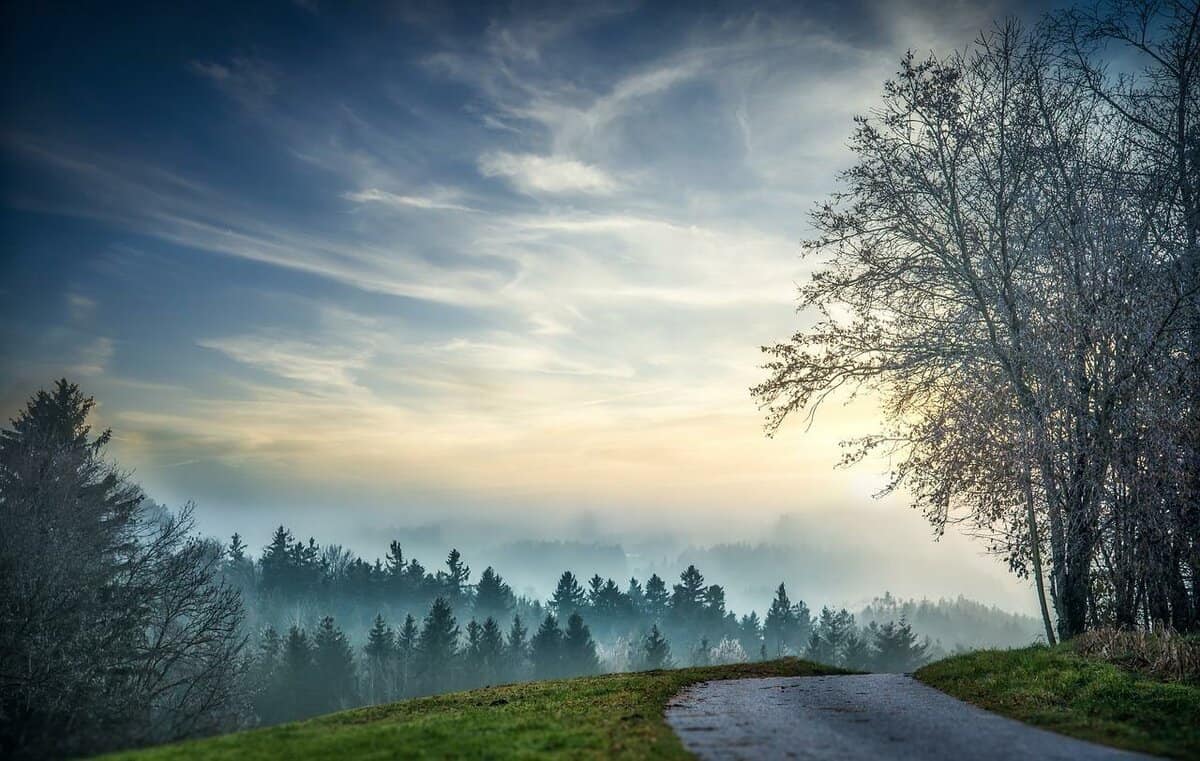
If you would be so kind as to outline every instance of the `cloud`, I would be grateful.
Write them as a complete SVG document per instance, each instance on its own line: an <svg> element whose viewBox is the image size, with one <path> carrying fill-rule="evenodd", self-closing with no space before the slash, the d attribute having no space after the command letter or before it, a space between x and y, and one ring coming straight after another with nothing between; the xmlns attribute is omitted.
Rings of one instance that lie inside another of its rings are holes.
<svg viewBox="0 0 1200 761"><path fill-rule="evenodd" d="M608 195L617 190L619 184L601 169L569 158L531 154L516 154L499 151L486 153L479 158L478 167L481 174L486 177L501 177L507 179L524 192L533 194L542 193L558 194L573 193Z"/></svg>
<svg viewBox="0 0 1200 761"><path fill-rule="evenodd" d="M450 200L455 197L455 194L442 194L430 196L406 195L393 193L374 188L368 188L363 190L347 193L343 196L348 200L363 204L376 204L398 208L412 208L428 210L446 210L470 212L476 212L477 210Z"/></svg>
<svg viewBox="0 0 1200 761"><path fill-rule="evenodd" d="M105 372L114 354L114 341L108 337L98 337L80 348L76 362L72 368L74 372L84 376L98 376Z"/></svg>

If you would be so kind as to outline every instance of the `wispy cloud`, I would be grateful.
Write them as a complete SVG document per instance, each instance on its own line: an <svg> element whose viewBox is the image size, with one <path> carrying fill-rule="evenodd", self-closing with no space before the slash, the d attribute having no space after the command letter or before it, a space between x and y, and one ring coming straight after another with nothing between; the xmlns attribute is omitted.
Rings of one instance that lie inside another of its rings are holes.
<svg viewBox="0 0 1200 761"><path fill-rule="evenodd" d="M601 169L570 158L529 154L516 154L501 151L482 154L478 163L480 172L486 177L501 177L509 180L523 192L559 194L564 193L579 193L605 195L615 192L618 187L617 181Z"/></svg>

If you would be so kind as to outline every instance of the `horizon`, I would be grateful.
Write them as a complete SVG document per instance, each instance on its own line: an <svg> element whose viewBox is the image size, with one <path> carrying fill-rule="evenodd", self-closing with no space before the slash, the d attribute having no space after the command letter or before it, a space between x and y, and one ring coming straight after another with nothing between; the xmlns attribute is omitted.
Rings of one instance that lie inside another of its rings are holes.
<svg viewBox="0 0 1200 761"><path fill-rule="evenodd" d="M177 13L149 8L124 20L81 13L67 20L30 12L9 40L3 137L4 313L0 351L0 412L9 418L32 392L65 375L98 399L97 425L115 430L111 452L156 501L175 507L194 500L203 533L265 542L264 528L282 524L375 557L380 533L479 522L550 540L613 536L627 548L644 537L667 536L666 547L769 540L774 523L793 513L828 525L825 540L851 554L860 536L882 525L898 540L872 548L881 576L910 596L931 588L1032 614L1033 591L976 543L951 531L939 543L902 494L876 500L887 464L877 459L838 471L839 441L877 430L873 399L827 402L810 428L795 420L771 440L747 389L764 378L760 348L810 323L794 311L795 287L813 267L799 257L812 205L836 189L854 114L869 110L906 49L949 52L1008 14L1034 21L1049 4L907 2L902 9L865 2L800 8L715 4L695 9L630 3L560 9L407 6L348 10L313 2ZM135 36L173 40L173 46L130 47Z"/></svg>

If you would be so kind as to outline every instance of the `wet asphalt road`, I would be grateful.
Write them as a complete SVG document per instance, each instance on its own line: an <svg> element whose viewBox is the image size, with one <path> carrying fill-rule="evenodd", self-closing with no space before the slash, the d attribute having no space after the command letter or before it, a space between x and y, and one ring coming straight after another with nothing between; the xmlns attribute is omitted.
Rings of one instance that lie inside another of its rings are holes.
<svg viewBox="0 0 1200 761"><path fill-rule="evenodd" d="M674 699L666 712L667 719L686 747L702 759L813 759L845 761L974 759L980 761L1145 759L1149 757L1091 744L1035 728L976 708L927 686L906 675L876 674L844 676L752 679L707 682L687 689Z"/></svg>

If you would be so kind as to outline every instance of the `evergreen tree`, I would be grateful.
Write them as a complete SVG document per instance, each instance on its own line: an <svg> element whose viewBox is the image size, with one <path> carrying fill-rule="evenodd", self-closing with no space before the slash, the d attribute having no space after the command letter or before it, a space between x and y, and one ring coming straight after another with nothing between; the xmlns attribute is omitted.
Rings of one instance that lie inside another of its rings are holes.
<svg viewBox="0 0 1200 761"><path fill-rule="evenodd" d="M507 678L514 680L520 680L525 678L528 672L530 646L527 629L523 624L519 615L514 615L504 648L505 670Z"/></svg>
<svg viewBox="0 0 1200 761"><path fill-rule="evenodd" d="M930 646L928 640L921 642L905 619L901 619L900 623L890 622L870 628L868 632L872 635L875 654L875 667L877 671L897 673L907 673L915 670L923 664Z"/></svg>
<svg viewBox="0 0 1200 761"><path fill-rule="evenodd" d="M665 583L657 574L653 574L648 580L645 587L645 596L647 612L654 621L661 621L665 615L669 599L669 595Z"/></svg>
<svg viewBox="0 0 1200 761"><path fill-rule="evenodd" d="M634 614L638 616L646 615L648 612L647 608L646 595L643 587L636 578L631 577L625 594L629 600L631 608Z"/></svg>
<svg viewBox="0 0 1200 761"><path fill-rule="evenodd" d="M336 626L332 617L326 616L321 621L313 638L313 652L314 674L321 698L319 705L321 713L344 709L356 705L355 663L352 650L344 633Z"/></svg>
<svg viewBox="0 0 1200 761"><path fill-rule="evenodd" d="M539 679L555 678L562 674L562 656L563 634L554 615L548 613L537 631L531 639L530 654L535 677Z"/></svg>
<svg viewBox="0 0 1200 761"><path fill-rule="evenodd" d="M405 572L405 566L402 548L398 540L393 540L389 543L389 547L385 560L383 571L387 590L394 600L399 600L406 596L407 586Z"/></svg>
<svg viewBox="0 0 1200 761"><path fill-rule="evenodd" d="M846 634L842 644L841 665L846 668L857 670L868 670L874 662L874 656L870 641L854 628Z"/></svg>
<svg viewBox="0 0 1200 761"><path fill-rule="evenodd" d="M837 651L828 641L823 638L819 629L814 628L811 633L806 646L805 655L809 660L819 663L829 665L834 665L837 660Z"/></svg>
<svg viewBox="0 0 1200 761"><path fill-rule="evenodd" d="M419 643L419 631L414 617L408 613L401 629L396 637L396 652L397 662L395 692L396 696L405 697L411 695L413 691L413 686Z"/></svg>
<svg viewBox="0 0 1200 761"><path fill-rule="evenodd" d="M475 619L471 619L466 626L466 641L463 652L463 656L465 671L465 682L473 686L483 683L480 673L482 669L482 653L480 647L482 627Z"/></svg>
<svg viewBox="0 0 1200 761"><path fill-rule="evenodd" d="M461 555L457 549L453 549L449 552L446 562L447 569L443 578L443 593L452 607L460 607L467 597L469 592L468 583L471 569L463 563Z"/></svg>
<svg viewBox="0 0 1200 761"><path fill-rule="evenodd" d="M368 640L363 649L365 656L365 698L370 702L376 704L395 699L399 695L395 692L397 657L395 635L391 627L387 626L381 614L377 614L372 627L368 634Z"/></svg>
<svg viewBox="0 0 1200 761"><path fill-rule="evenodd" d="M453 664L458 651L458 642L460 631L450 605L444 597L437 597L424 620L417 644L417 681L422 689L430 693L444 691L445 686L453 683Z"/></svg>
<svg viewBox="0 0 1200 761"><path fill-rule="evenodd" d="M246 559L246 553L245 555L246 546L239 534L235 532L232 536L227 551L227 555L229 560L235 563L240 563Z"/></svg>
<svg viewBox="0 0 1200 761"><path fill-rule="evenodd" d="M752 612L743 616L738 624L738 639L746 654L757 654L763 647L762 627L756 612Z"/></svg>
<svg viewBox="0 0 1200 761"><path fill-rule="evenodd" d="M271 541L264 550L260 563L262 590L267 593L288 593L293 575L292 548L293 536L282 524L275 531Z"/></svg>
<svg viewBox="0 0 1200 761"><path fill-rule="evenodd" d="M559 618L565 618L584 607L585 593L572 572L564 571L550 600L550 608Z"/></svg>
<svg viewBox="0 0 1200 761"><path fill-rule="evenodd" d="M499 625L494 618L488 617L484 622L480 634L478 647L480 668L480 681L485 684L492 684L498 681L504 666L504 637Z"/></svg>
<svg viewBox="0 0 1200 761"><path fill-rule="evenodd" d="M281 715L289 719L307 717L319 712L321 704L317 690L317 685L313 671L313 650L305 631L298 626L293 625L290 629L283 648L283 658L279 674L278 692L283 698Z"/></svg>
<svg viewBox="0 0 1200 761"><path fill-rule="evenodd" d="M781 583L777 589L775 597L769 609L764 625L764 638L768 652L776 656L784 655L795 638L796 623L794 611L786 591L785 585Z"/></svg>
<svg viewBox="0 0 1200 761"><path fill-rule="evenodd" d="M599 672L599 663L596 651L596 645L592 638L589 627L585 623L577 611L568 618L567 627L563 635L562 646L562 662L565 675L590 675Z"/></svg>
<svg viewBox="0 0 1200 761"><path fill-rule="evenodd" d="M673 664L671 657L669 644L658 628L657 624L653 624L643 643L642 651L644 668L650 670L671 668Z"/></svg>
<svg viewBox="0 0 1200 761"><path fill-rule="evenodd" d="M705 587L704 586L704 577L694 565L689 565L680 576L680 583L674 586L670 601L672 616L676 621L685 625L692 624L698 621L703 608Z"/></svg>
<svg viewBox="0 0 1200 761"><path fill-rule="evenodd" d="M699 667L707 666L711 665L711 645L708 638L704 636L697 645L692 655L692 665Z"/></svg>
<svg viewBox="0 0 1200 761"><path fill-rule="evenodd" d="M505 583L502 577L489 565L482 574L476 587L476 594L474 604L474 610L479 617L506 617L515 605L515 598L509 585Z"/></svg>

